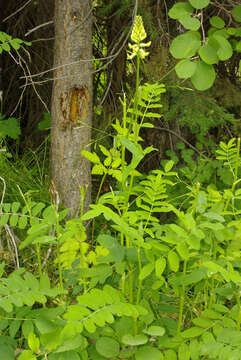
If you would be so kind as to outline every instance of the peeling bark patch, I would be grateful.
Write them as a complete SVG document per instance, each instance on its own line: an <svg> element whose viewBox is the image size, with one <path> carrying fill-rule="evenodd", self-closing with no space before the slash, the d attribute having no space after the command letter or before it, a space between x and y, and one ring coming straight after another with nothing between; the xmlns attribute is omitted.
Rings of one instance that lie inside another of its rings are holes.
<svg viewBox="0 0 241 360"><path fill-rule="evenodd" d="M89 94L88 88L84 85L83 87L79 88L75 86L69 89L68 91L61 95L60 104L62 115L63 120L61 126L64 131L68 126L72 127L76 126L80 122L85 122L86 117L88 112Z"/></svg>
<svg viewBox="0 0 241 360"><path fill-rule="evenodd" d="M74 11L71 15L72 21L75 22L78 20L79 16L78 12L76 11Z"/></svg>

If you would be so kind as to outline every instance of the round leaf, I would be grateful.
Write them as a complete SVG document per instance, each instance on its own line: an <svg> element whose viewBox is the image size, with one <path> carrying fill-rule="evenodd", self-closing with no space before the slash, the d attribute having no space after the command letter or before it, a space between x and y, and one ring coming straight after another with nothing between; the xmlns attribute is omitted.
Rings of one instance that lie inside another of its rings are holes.
<svg viewBox="0 0 241 360"><path fill-rule="evenodd" d="M217 55L218 46L215 46L214 41L207 40L209 41L203 46L199 49L199 54L202 60L206 63L210 65L218 63L219 59L219 58Z"/></svg>
<svg viewBox="0 0 241 360"><path fill-rule="evenodd" d="M193 7L187 2L179 2L175 4L174 5L170 10L168 13L169 17L173 19L179 19L186 15L191 14L193 11Z"/></svg>
<svg viewBox="0 0 241 360"><path fill-rule="evenodd" d="M184 34L177 36L172 42L170 47L170 51L173 57L177 59L189 58L195 55L201 45L200 36L201 35L197 32L193 32L191 31Z"/></svg>
<svg viewBox="0 0 241 360"><path fill-rule="evenodd" d="M148 346L144 346L138 349L135 354L135 359L138 360L148 360L146 359L153 360L163 360L163 355L161 351L156 348L152 347L150 345Z"/></svg>
<svg viewBox="0 0 241 360"><path fill-rule="evenodd" d="M99 354L107 358L109 358L116 357L119 353L120 349L119 344L117 341L112 338L108 337L100 337L96 342L96 349Z"/></svg>
<svg viewBox="0 0 241 360"><path fill-rule="evenodd" d="M210 1L211 0L189 0L190 4L195 8L198 9L202 9L209 5Z"/></svg>
<svg viewBox="0 0 241 360"><path fill-rule="evenodd" d="M212 65L209 65L202 61L198 61L200 62L197 62L197 66L196 70L194 74L191 78L191 80L194 86L197 90L203 91L211 87L213 84L216 76L215 71Z"/></svg>
<svg viewBox="0 0 241 360"><path fill-rule="evenodd" d="M185 15L185 16L180 18L179 20L183 27L189 30L197 31L200 27L200 22L197 18L193 18L193 17L189 15Z"/></svg>
<svg viewBox="0 0 241 360"><path fill-rule="evenodd" d="M221 29L225 27L225 23L222 18L221 18L218 16L213 16L210 20L210 24L214 27L218 29Z"/></svg>
<svg viewBox="0 0 241 360"><path fill-rule="evenodd" d="M215 33L212 34L216 36L217 35L222 37L226 39L230 38L229 37L229 35L226 29L218 29L220 30L216 30Z"/></svg>
<svg viewBox="0 0 241 360"><path fill-rule="evenodd" d="M228 35L234 36L236 34L237 30L236 28L232 27L228 28L227 27L227 31Z"/></svg>
<svg viewBox="0 0 241 360"><path fill-rule="evenodd" d="M180 61L177 65L176 64L175 70L179 78L183 78L185 79L191 77L194 73L196 69L196 63L191 61L188 59Z"/></svg>
<svg viewBox="0 0 241 360"><path fill-rule="evenodd" d="M216 41L217 41L219 45L219 50L218 48L217 54L220 60L224 61L229 59L232 55L233 54L233 50L231 45L228 40L227 40L222 36L216 35L216 32L213 36Z"/></svg>
<svg viewBox="0 0 241 360"><path fill-rule="evenodd" d="M240 22L241 22L241 5L239 5L235 7L232 11L232 15L235 21Z"/></svg>
<svg viewBox="0 0 241 360"><path fill-rule="evenodd" d="M135 336L128 334L127 334L122 337L122 343L123 343L130 346L136 346L146 344L148 340L147 336L143 335L144 334L135 335Z"/></svg>

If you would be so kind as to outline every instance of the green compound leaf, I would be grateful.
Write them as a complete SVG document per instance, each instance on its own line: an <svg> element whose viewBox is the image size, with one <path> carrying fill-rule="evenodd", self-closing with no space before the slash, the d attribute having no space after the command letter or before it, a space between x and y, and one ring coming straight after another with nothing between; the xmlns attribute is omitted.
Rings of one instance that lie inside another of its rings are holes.
<svg viewBox="0 0 241 360"><path fill-rule="evenodd" d="M232 11L232 15L235 21L240 22L241 22L241 5L239 5L235 7Z"/></svg>
<svg viewBox="0 0 241 360"><path fill-rule="evenodd" d="M92 153L86 150L83 150L79 153L81 153L81 155L88 159L90 161L94 163L99 164L100 162L100 160L97 154L96 153Z"/></svg>
<svg viewBox="0 0 241 360"><path fill-rule="evenodd" d="M189 15L185 15L185 16L180 18L179 20L183 27L189 30L197 31L200 27L200 22L197 18L193 18L193 17Z"/></svg>
<svg viewBox="0 0 241 360"><path fill-rule="evenodd" d="M100 337L96 342L96 349L98 353L106 358L112 358L117 357L120 351L120 347L118 342L112 338L108 337Z"/></svg>
<svg viewBox="0 0 241 360"><path fill-rule="evenodd" d="M218 16L213 16L212 18L211 16L210 23L213 27L214 27L218 29L221 29L225 27L225 23L222 18L221 18Z"/></svg>
<svg viewBox="0 0 241 360"><path fill-rule="evenodd" d="M146 345L138 349L135 354L135 360L148 360L146 359L153 360L164 360L162 352L156 348L149 346Z"/></svg>
<svg viewBox="0 0 241 360"><path fill-rule="evenodd" d="M189 0L189 2L194 8L198 9L202 9L209 5L210 1L211 0Z"/></svg>
<svg viewBox="0 0 241 360"><path fill-rule="evenodd" d="M101 164L95 164L92 169L91 173L94 175L101 175L105 173L106 172L106 168Z"/></svg>
<svg viewBox="0 0 241 360"><path fill-rule="evenodd" d="M188 59L184 60L182 60L176 65L175 69L176 73L179 78L184 79L191 77L195 72L196 68L196 63L191 61Z"/></svg>
<svg viewBox="0 0 241 360"><path fill-rule="evenodd" d="M170 47L170 51L173 57L177 59L189 58L195 55L201 45L200 34L194 31L190 31L186 33L178 36L173 40Z"/></svg>
<svg viewBox="0 0 241 360"><path fill-rule="evenodd" d="M168 14L170 18L175 19L179 19L187 15L193 14L192 13L193 11L193 7L187 2L178 2L169 10Z"/></svg>
<svg viewBox="0 0 241 360"><path fill-rule="evenodd" d="M214 82L216 76L215 71L212 65L206 64L206 63L202 61L198 61L196 70L194 74L191 78L191 80L193 84L196 89L202 91L206 90L212 86Z"/></svg>

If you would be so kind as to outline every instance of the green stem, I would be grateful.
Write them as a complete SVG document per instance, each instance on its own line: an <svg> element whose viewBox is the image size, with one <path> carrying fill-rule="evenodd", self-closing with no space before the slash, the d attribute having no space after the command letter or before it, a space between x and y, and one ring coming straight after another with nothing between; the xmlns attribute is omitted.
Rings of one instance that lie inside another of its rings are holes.
<svg viewBox="0 0 241 360"><path fill-rule="evenodd" d="M42 276L42 269L41 258L40 249L40 245L38 244L36 244L36 250L37 256L38 266L40 279Z"/></svg>
<svg viewBox="0 0 241 360"><path fill-rule="evenodd" d="M33 224L33 221L31 209L31 199L27 193L26 197L25 197L22 191L18 185L17 186L19 191L26 205L29 216L30 226L34 225ZM40 244L36 244L35 246L36 250L38 266L39 273L40 279L42 276L42 266L41 259Z"/></svg>
<svg viewBox="0 0 241 360"><path fill-rule="evenodd" d="M140 76L140 57L138 54L137 59L137 64L136 81L136 88L134 102L134 112L135 116L134 121L134 139L136 143L138 140L139 132L138 121L137 123L138 116L137 111L139 95Z"/></svg>
<svg viewBox="0 0 241 360"><path fill-rule="evenodd" d="M137 306L140 302L141 293L142 285L142 280L139 279L137 294L136 302ZM142 269L142 264L141 259L140 248L139 246L137 250L138 257L138 261L139 275Z"/></svg>
<svg viewBox="0 0 241 360"><path fill-rule="evenodd" d="M179 311L178 324L177 331L177 335L179 335L181 331L183 316L184 303L185 297L185 286L183 285L181 289L181 294L180 298ZM187 274L186 273L187 262L185 259L183 267L183 275Z"/></svg>
<svg viewBox="0 0 241 360"><path fill-rule="evenodd" d="M126 98L124 94L124 100L122 104L123 106L123 128L125 131L126 127L126 119L127 115L126 102ZM121 166L122 172L124 171L125 167L125 147L122 143L121 148ZM126 186L125 185L125 179L123 179L122 182L122 191L125 191Z"/></svg>
<svg viewBox="0 0 241 360"><path fill-rule="evenodd" d="M125 265L124 261L122 261L121 266L121 290L123 295L125 295L125 279L126 281L125 276ZM125 234L121 233L121 237L120 242L121 242L121 246L124 247L124 235Z"/></svg>
<svg viewBox="0 0 241 360"><path fill-rule="evenodd" d="M140 57L138 53L137 58L137 62L136 81L136 87L134 101L134 121L133 126L134 138L134 142L137 143L138 143L139 130L140 128L138 125L138 116L137 112L138 104L139 93L140 77ZM133 185L134 177L133 172L132 172L127 195L126 202L126 211L127 211L129 199L130 197Z"/></svg>
<svg viewBox="0 0 241 360"><path fill-rule="evenodd" d="M59 276L60 288L62 289L64 288L63 283L62 269L61 264L59 258L60 260L60 232L59 215L55 208L56 214L56 229L57 247L57 256L58 268Z"/></svg>
<svg viewBox="0 0 241 360"><path fill-rule="evenodd" d="M240 297L239 293L240 295L240 291L236 296L238 308L239 310L237 323L236 327L237 331L240 331L241 323L241 308Z"/></svg>
<svg viewBox="0 0 241 360"><path fill-rule="evenodd" d="M237 146L236 159L234 171L234 178L231 191L233 193L237 184L238 174L240 155L240 138L238 138L237 141ZM227 210L231 200L230 196L227 200L226 204L224 208L224 212L225 211Z"/></svg>
<svg viewBox="0 0 241 360"><path fill-rule="evenodd" d="M107 173L105 173L102 177L99 187L98 192L97 194L95 203L97 204L98 200L99 200L100 194L101 191L105 180L107 175Z"/></svg>
<svg viewBox="0 0 241 360"><path fill-rule="evenodd" d="M132 305L133 303L133 281L134 283L133 274L133 269L131 268L129 272L129 300Z"/></svg>
<svg viewBox="0 0 241 360"><path fill-rule="evenodd" d="M235 189L236 183L238 176L239 161L240 157L240 138L238 138L237 143L237 147L236 160L235 167L234 180L232 188L232 192Z"/></svg>
<svg viewBox="0 0 241 360"><path fill-rule="evenodd" d="M214 296L215 296L213 292L214 286L214 277L212 277L211 282L210 295L209 300L208 309L211 309L212 307L212 305L214 301ZM214 237L213 242L213 260L215 261L217 257L217 243Z"/></svg>
<svg viewBox="0 0 241 360"><path fill-rule="evenodd" d="M104 183L105 179L107 175L107 173L105 173L102 177L101 182L99 186L98 191L95 202L96 205L99 199L101 190ZM92 221L91 238L91 245L94 246L94 239L95 223L95 219L94 217ZM84 206L84 201L81 205L81 210L82 210ZM82 201L82 196L81 199ZM82 213L81 216L83 215Z"/></svg>

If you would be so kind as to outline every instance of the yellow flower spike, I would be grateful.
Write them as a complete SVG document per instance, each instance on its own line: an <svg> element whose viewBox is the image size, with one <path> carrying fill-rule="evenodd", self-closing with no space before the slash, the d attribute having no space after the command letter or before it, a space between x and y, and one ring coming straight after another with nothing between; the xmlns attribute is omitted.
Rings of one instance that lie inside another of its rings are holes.
<svg viewBox="0 0 241 360"><path fill-rule="evenodd" d="M140 15L136 16L133 28L131 35L131 40L136 43L139 43L146 38L147 35L146 34L143 23L142 18L143 17L139 16Z"/></svg>
<svg viewBox="0 0 241 360"><path fill-rule="evenodd" d="M129 52L128 52L127 56L129 60L133 59L135 56L139 56L141 60L142 59L149 55L149 52L145 51L144 48L150 46L152 42L143 43L142 41L147 37L144 27L142 19L142 17L138 15L139 16L136 16L133 28L131 35L131 39L135 44L128 43L130 44L128 44L131 51Z"/></svg>

